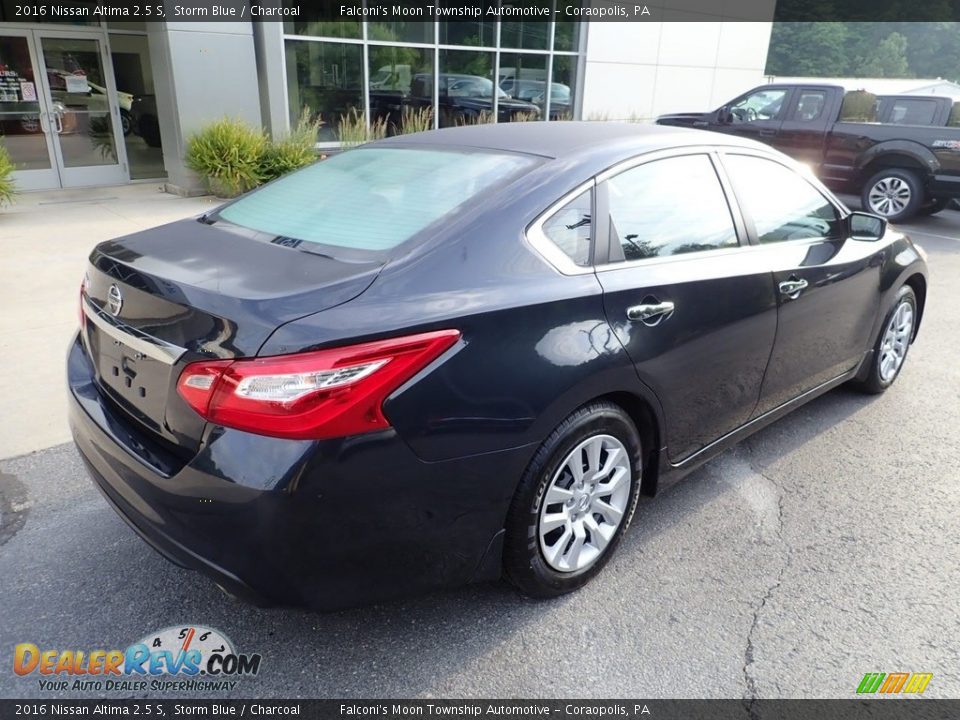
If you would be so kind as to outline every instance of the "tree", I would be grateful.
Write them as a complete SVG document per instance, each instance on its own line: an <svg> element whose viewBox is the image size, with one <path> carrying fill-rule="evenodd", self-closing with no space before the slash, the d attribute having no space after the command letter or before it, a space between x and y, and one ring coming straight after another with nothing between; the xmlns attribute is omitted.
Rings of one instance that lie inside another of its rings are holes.
<svg viewBox="0 0 960 720"><path fill-rule="evenodd" d="M841 76L846 73L848 64L846 46L848 38L846 24L835 22L776 22L773 27L766 69L767 74L786 76Z"/></svg>
<svg viewBox="0 0 960 720"><path fill-rule="evenodd" d="M912 76L907 59L907 40L903 35L897 32L892 32L876 46L868 52L866 56L857 59L852 73L858 77L893 78L904 78Z"/></svg>

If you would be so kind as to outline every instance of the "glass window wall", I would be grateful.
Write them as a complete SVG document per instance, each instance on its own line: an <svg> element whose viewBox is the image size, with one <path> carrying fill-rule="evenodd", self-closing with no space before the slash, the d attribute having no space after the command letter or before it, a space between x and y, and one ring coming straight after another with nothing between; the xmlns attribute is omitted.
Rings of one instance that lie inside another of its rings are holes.
<svg viewBox="0 0 960 720"><path fill-rule="evenodd" d="M308 16L284 24L289 119L294 125L305 108L323 123L317 138L321 144L337 145L340 119L350 113L360 113L367 123L384 127L388 135L422 127L425 121L435 128L477 123L542 120L568 120L577 117L578 69L582 43L580 23L564 21L560 12L557 22L472 21L439 23L366 21L333 23ZM439 5L455 7L455 0L440 0ZM557 0L559 8L580 0Z"/></svg>

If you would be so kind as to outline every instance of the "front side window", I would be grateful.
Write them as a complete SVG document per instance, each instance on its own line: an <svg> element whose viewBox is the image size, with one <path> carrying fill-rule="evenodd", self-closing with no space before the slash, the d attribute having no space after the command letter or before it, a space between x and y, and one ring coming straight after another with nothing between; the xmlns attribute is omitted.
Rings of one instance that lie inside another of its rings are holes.
<svg viewBox="0 0 960 720"><path fill-rule="evenodd" d="M542 227L544 235L569 257L577 265L583 267L589 265L592 229L591 191L586 191L565 205L545 222Z"/></svg>
<svg viewBox="0 0 960 720"><path fill-rule="evenodd" d="M277 180L227 206L218 214L222 218L237 225L272 235L349 250L384 251L395 247L489 189L508 182L537 163L533 157L505 153L370 147L344 152Z"/></svg>
<svg viewBox="0 0 960 720"><path fill-rule="evenodd" d="M724 165L730 176L744 210L753 220L760 243L768 243L795 240L838 237L840 233L839 212L808 180L797 172L776 162L759 157L740 155L726 155Z"/></svg>
<svg viewBox="0 0 960 720"><path fill-rule="evenodd" d="M747 123L762 120L773 120L779 115L787 94L787 90L777 89L768 90L764 89L750 94L735 102L729 109L733 123Z"/></svg>
<svg viewBox="0 0 960 720"><path fill-rule="evenodd" d="M607 181L611 240L611 262L647 259L737 246L738 242L730 210L712 163L706 154L677 157L654 161L628 170Z"/></svg>

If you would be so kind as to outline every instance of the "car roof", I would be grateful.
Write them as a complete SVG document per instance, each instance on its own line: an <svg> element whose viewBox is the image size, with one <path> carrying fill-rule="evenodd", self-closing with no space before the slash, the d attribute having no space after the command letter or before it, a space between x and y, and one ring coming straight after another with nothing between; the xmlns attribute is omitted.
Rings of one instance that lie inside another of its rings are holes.
<svg viewBox="0 0 960 720"><path fill-rule="evenodd" d="M461 126L392 137L373 143L378 146L415 145L485 149L536 155L549 158L590 155L591 150L601 151L619 148L625 153L636 154L664 149L701 145L726 146L771 150L769 146L750 140L733 136L693 129L624 122L592 121L551 121L484 124Z"/></svg>

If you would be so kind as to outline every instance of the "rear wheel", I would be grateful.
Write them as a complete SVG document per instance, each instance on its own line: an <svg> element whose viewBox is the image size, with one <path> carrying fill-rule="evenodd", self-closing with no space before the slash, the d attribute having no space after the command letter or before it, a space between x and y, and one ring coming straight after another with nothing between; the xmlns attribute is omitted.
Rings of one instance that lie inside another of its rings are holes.
<svg viewBox="0 0 960 720"><path fill-rule="evenodd" d="M616 404L596 401L578 410L561 423L539 449L521 481L508 514L504 554L504 569L509 580L525 594L536 597L553 597L578 589L599 573L617 547L632 518L639 494L641 448L639 435L629 416Z"/></svg>
<svg viewBox="0 0 960 720"><path fill-rule="evenodd" d="M878 215L892 222L901 222L915 216L920 210L925 198L924 188L918 174L911 170L888 168L873 175L864 186L861 193L862 206L865 211Z"/></svg>
<svg viewBox="0 0 960 720"><path fill-rule="evenodd" d="M892 307L886 316L874 345L869 373L864 380L853 383L858 389L871 394L880 394L891 386L898 376L904 364L912 340L917 317L917 305L915 293L909 285L904 285L897 294Z"/></svg>

